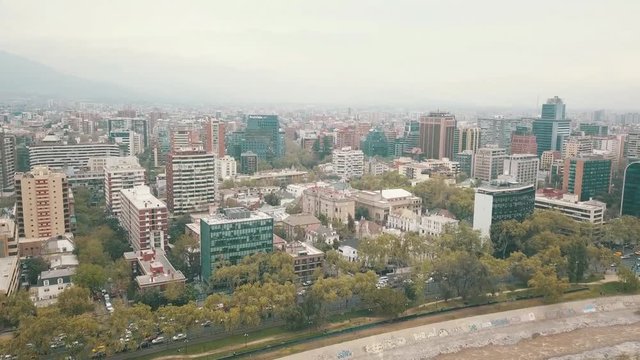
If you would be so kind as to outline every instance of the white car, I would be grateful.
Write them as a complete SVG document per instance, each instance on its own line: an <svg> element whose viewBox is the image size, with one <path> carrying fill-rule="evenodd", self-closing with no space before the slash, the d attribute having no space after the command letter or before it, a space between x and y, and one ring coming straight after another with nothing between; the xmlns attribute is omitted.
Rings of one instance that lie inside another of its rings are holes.
<svg viewBox="0 0 640 360"><path fill-rule="evenodd" d="M150 342L153 344L160 344L164 342L165 340L166 339L162 336L159 336L157 337Z"/></svg>
<svg viewBox="0 0 640 360"><path fill-rule="evenodd" d="M178 333L172 337L172 340L175 341L183 340L187 338L186 334L182 333Z"/></svg>

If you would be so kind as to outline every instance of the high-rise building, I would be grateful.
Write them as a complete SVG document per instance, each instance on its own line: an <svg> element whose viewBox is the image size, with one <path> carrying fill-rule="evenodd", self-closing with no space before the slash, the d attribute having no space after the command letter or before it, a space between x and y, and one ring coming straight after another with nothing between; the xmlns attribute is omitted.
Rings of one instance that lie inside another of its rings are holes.
<svg viewBox="0 0 640 360"><path fill-rule="evenodd" d="M236 264L245 257L257 253L269 253L273 251L273 218L261 212L251 212L244 208L226 208L219 214L200 220L200 229L201 279L208 282L220 263L226 262Z"/></svg>
<svg viewBox="0 0 640 360"><path fill-rule="evenodd" d="M53 169L81 169L87 166L89 158L99 157L120 156L124 154L117 144L95 143L93 144L76 144L78 145L58 144L53 145L45 144L33 145L28 147L29 153L29 162L31 167L42 166L47 166Z"/></svg>
<svg viewBox="0 0 640 360"><path fill-rule="evenodd" d="M248 175L254 175L258 170L258 155L250 151L242 152L240 159L240 173Z"/></svg>
<svg viewBox="0 0 640 360"><path fill-rule="evenodd" d="M547 171L551 169L551 167L555 160L557 160L561 159L561 153L558 151L544 151L542 154L541 158L540 169L543 170Z"/></svg>
<svg viewBox="0 0 640 360"><path fill-rule="evenodd" d="M562 154L563 158L567 158L583 156L590 155L593 151L593 140L591 136L569 136L564 140L562 147Z"/></svg>
<svg viewBox="0 0 640 360"><path fill-rule="evenodd" d="M527 185L515 184L507 182L495 182L490 185L480 187L476 190L474 204L474 208L473 229L479 230L483 236L489 236L491 231L492 226L502 221L511 220L522 221L533 213L535 201L535 189L533 185Z"/></svg>
<svg viewBox="0 0 640 360"><path fill-rule="evenodd" d="M216 159L217 169L218 178L224 180L232 179L236 177L237 171L237 163L235 159L231 156L227 155Z"/></svg>
<svg viewBox="0 0 640 360"><path fill-rule="evenodd" d="M448 113L434 112L420 118L420 147L425 157L431 159L453 158L455 146L454 141L457 122L454 116Z"/></svg>
<svg viewBox="0 0 640 360"><path fill-rule="evenodd" d="M571 127L570 120L565 119L565 104L557 96L548 100L546 104L543 103L541 119L534 119L532 128L535 135L538 149L538 156L541 156L543 151L554 150L562 151L563 140L571 134Z"/></svg>
<svg viewBox="0 0 640 360"><path fill-rule="evenodd" d="M18 228L18 236L28 238L39 238L56 236L71 232L71 218L72 214L69 185L65 174L53 171L47 167L36 166L29 172L15 174L16 194L16 221Z"/></svg>
<svg viewBox="0 0 640 360"><path fill-rule="evenodd" d="M493 118L479 118L477 121L481 133L480 140L480 147L496 146L500 148L504 148L510 153L511 137L512 133L517 130L518 126L526 123L527 119L508 119L500 117L495 117Z"/></svg>
<svg viewBox="0 0 640 360"><path fill-rule="evenodd" d="M566 118L565 114L566 106L561 99L557 95L553 98L549 98L546 103L542 105L541 119L559 120L563 120Z"/></svg>
<svg viewBox="0 0 640 360"><path fill-rule="evenodd" d="M206 152L200 147L189 149L185 148L171 152L168 156L166 172L167 178L167 202L170 211L175 214L182 214L191 212L204 211L208 210L209 205L215 203L218 183L216 172L216 162L215 155Z"/></svg>
<svg viewBox="0 0 640 360"><path fill-rule="evenodd" d="M458 153L468 150L475 152L480 148L481 131L479 127L473 127L469 128L465 128L459 129L459 142L456 146L455 152Z"/></svg>
<svg viewBox="0 0 640 360"><path fill-rule="evenodd" d="M355 127L347 127L336 130L335 135L335 149L341 149L345 147L349 147L353 149L359 149L360 143L356 136L356 132Z"/></svg>
<svg viewBox="0 0 640 360"><path fill-rule="evenodd" d="M207 118L204 124L204 133L205 137L204 142L204 146L206 151L214 154L219 158L225 157L225 126L224 122L216 118Z"/></svg>
<svg viewBox="0 0 640 360"><path fill-rule="evenodd" d="M12 195L15 187L14 175L16 171L16 137L13 135L5 133L4 129L0 129L0 196Z"/></svg>
<svg viewBox="0 0 640 360"><path fill-rule="evenodd" d="M123 153L130 156L134 156L143 153L145 149L144 147L143 138L141 135L131 130L114 130L109 133L109 139L111 142L120 146Z"/></svg>
<svg viewBox="0 0 640 360"><path fill-rule="evenodd" d="M473 176L477 179L488 182L498 178L498 176L502 175L504 171L504 160L509 158L506 153L506 149L502 148L492 148L488 147L479 149L474 155L474 165Z"/></svg>
<svg viewBox="0 0 640 360"><path fill-rule="evenodd" d="M7 217L2 217L0 220L0 258L11 256L19 256L17 230L16 225L14 219Z"/></svg>
<svg viewBox="0 0 640 360"><path fill-rule="evenodd" d="M199 132L194 129L181 128L179 129L173 129L171 132L171 149L178 150L183 148L187 148L198 147L202 145Z"/></svg>
<svg viewBox="0 0 640 360"><path fill-rule="evenodd" d="M142 136L143 141L143 145L146 149L150 144L150 130L149 123L148 119L144 118L126 117L120 117L116 118L112 118L107 120L107 133L111 133L113 131L128 130L133 131Z"/></svg>
<svg viewBox="0 0 640 360"><path fill-rule="evenodd" d="M535 154L537 157L537 144L535 135L530 132L513 132L511 139L511 154Z"/></svg>
<svg viewBox="0 0 640 360"><path fill-rule="evenodd" d="M608 126L594 123L580 123L579 126L579 131L583 133L586 136L608 136Z"/></svg>
<svg viewBox="0 0 640 360"><path fill-rule="evenodd" d="M635 162L628 165L625 170L622 195L621 208L621 215L627 215L640 217L640 162Z"/></svg>
<svg viewBox="0 0 640 360"><path fill-rule="evenodd" d="M136 157L125 157L121 158L107 158L107 163L104 167L104 185L105 203L108 210L114 215L118 215L121 208L121 191L145 184L146 177L144 168L140 166ZM126 161L117 161L117 159L126 159Z"/></svg>
<svg viewBox="0 0 640 360"><path fill-rule="evenodd" d="M634 131L628 133L625 139L626 144L625 145L626 152L626 157L630 159L636 160L640 160L640 131Z"/></svg>
<svg viewBox="0 0 640 360"><path fill-rule="evenodd" d="M349 179L363 176L364 172L364 153L360 150L353 150L349 147L333 150L332 161L335 174L342 179Z"/></svg>
<svg viewBox="0 0 640 360"><path fill-rule="evenodd" d="M385 134L381 129L372 129L366 136L361 143L361 148L363 152L366 156L372 157L377 156L386 157L394 154L389 152L389 140ZM395 139L391 139L392 142Z"/></svg>
<svg viewBox="0 0 640 360"><path fill-rule="evenodd" d="M534 154L513 154L504 160L504 173L514 178L516 182L525 185L533 184L536 188L539 166L539 158Z"/></svg>
<svg viewBox="0 0 640 360"><path fill-rule="evenodd" d="M166 205L151 194L150 188L144 185L140 185L132 188L124 189L120 192L121 202L121 210L118 214L118 219L123 228L127 231L129 237L129 241L134 251L158 248L164 250L167 244L168 228L168 210Z"/></svg>
<svg viewBox="0 0 640 360"><path fill-rule="evenodd" d="M402 153L410 152L414 148L420 147L420 122L415 120L409 120L405 122L403 137L404 140Z"/></svg>
<svg viewBox="0 0 640 360"><path fill-rule="evenodd" d="M611 164L611 160L594 157L578 157L574 158L569 158L565 159L563 173L563 191L569 193L574 194L579 196L579 201L586 201L596 197L598 195L609 192L610 188L612 171Z"/></svg>
<svg viewBox="0 0 640 360"><path fill-rule="evenodd" d="M457 154L456 154L454 159L458 162L460 167L460 171L464 173L469 177L474 177L473 171L474 167L474 152L471 150L466 150Z"/></svg>

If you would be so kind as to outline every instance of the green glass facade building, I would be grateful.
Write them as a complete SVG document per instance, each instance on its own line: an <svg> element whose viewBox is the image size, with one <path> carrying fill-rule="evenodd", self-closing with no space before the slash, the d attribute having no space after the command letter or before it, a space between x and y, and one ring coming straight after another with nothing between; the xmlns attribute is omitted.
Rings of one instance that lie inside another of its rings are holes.
<svg viewBox="0 0 640 360"><path fill-rule="evenodd" d="M271 161L285 155L284 134L280 129L278 115L247 115L247 125L245 130L232 133L227 140L229 156L230 155L239 160L242 153L251 151L256 154L260 160Z"/></svg>
<svg viewBox="0 0 640 360"><path fill-rule="evenodd" d="M570 121L565 118L565 104L557 96L548 100L546 104L543 104L540 119L533 120L532 131L536 138L538 154L539 158L544 151L561 151L563 140L571 134L571 126Z"/></svg>
<svg viewBox="0 0 640 360"><path fill-rule="evenodd" d="M390 153L390 143L385 134L382 130L378 129L374 129L369 132L366 137L361 143L361 149L366 156L372 157L376 156L385 157L389 156L394 155L395 151L393 139L391 143L391 147L392 151Z"/></svg>
<svg viewBox="0 0 640 360"><path fill-rule="evenodd" d="M628 165L625 171L621 207L621 215L626 215L640 217L640 162L635 162Z"/></svg>
<svg viewBox="0 0 640 360"><path fill-rule="evenodd" d="M522 221L533 213L535 205L535 190L534 185L524 185L505 182L501 183L497 182L493 182L488 186L481 186L476 191L474 203L474 209L473 228L481 231L483 236L489 236L491 230L491 226L502 221L511 220Z"/></svg>
<svg viewBox="0 0 640 360"><path fill-rule="evenodd" d="M565 160L563 175L563 191L572 194L578 195L580 201L587 201L599 195L609 192L611 181L611 160L599 158L569 158Z"/></svg>
<svg viewBox="0 0 640 360"><path fill-rule="evenodd" d="M244 208L226 208L220 214L200 220L201 279L208 282L215 270L221 263L226 262L234 265L247 256L257 253L269 253L273 251L273 218L261 212L252 212Z"/></svg>

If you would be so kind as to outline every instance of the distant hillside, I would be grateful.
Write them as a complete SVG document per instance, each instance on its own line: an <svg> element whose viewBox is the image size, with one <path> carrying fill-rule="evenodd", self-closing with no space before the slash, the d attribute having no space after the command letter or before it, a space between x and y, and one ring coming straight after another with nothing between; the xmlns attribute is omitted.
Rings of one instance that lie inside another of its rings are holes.
<svg viewBox="0 0 640 360"><path fill-rule="evenodd" d="M78 100L95 100L110 101L131 100L140 96L128 90L112 84L88 80L69 75L63 74L47 66L25 58L5 52L0 50L0 96L48 96L54 98L62 98Z"/></svg>

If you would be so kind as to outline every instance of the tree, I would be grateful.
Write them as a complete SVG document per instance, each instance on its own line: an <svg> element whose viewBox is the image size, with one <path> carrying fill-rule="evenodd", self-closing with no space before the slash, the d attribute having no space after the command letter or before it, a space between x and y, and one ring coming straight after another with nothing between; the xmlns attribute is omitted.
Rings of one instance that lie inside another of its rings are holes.
<svg viewBox="0 0 640 360"><path fill-rule="evenodd" d="M104 268L98 265L90 263L83 263L76 269L76 273L73 277L73 282L77 285L88 289L95 293L99 292L104 286L106 284L107 278L106 272Z"/></svg>
<svg viewBox="0 0 640 360"><path fill-rule="evenodd" d="M356 229L355 224L354 218L350 215L352 214L348 214L347 225L347 229L351 234L355 234Z"/></svg>
<svg viewBox="0 0 640 360"><path fill-rule="evenodd" d="M293 202L285 208L285 212L288 214L292 215L294 214L298 214L302 213L302 208L301 201L299 200Z"/></svg>
<svg viewBox="0 0 640 360"><path fill-rule="evenodd" d="M582 241L576 238L569 246L567 252L567 269L569 277L569 282L576 283L582 281L584 273L587 268L588 263L587 254L587 249L586 244Z"/></svg>
<svg viewBox="0 0 640 360"><path fill-rule="evenodd" d="M592 273L604 273L609 267L609 265L615 262L616 258L612 251L604 247L599 247L592 245L588 245L586 251L587 249L587 255L589 262L589 267Z"/></svg>
<svg viewBox="0 0 640 360"><path fill-rule="evenodd" d="M383 288L374 290L371 296L365 299L365 300L370 307L376 311L383 314L395 317L399 315L407 309L408 305L408 300L404 293L390 288Z"/></svg>
<svg viewBox="0 0 640 360"><path fill-rule="evenodd" d="M43 258L39 257L32 257L27 259L22 262L23 266L26 271L27 275L27 279L29 283L33 285L37 284L37 281L41 273L49 269L49 265Z"/></svg>
<svg viewBox="0 0 640 360"><path fill-rule="evenodd" d="M29 296L28 292L24 290L20 290L15 293L7 297L3 294L0 294L0 320L0 324L13 327L18 325L23 318L35 315L36 309Z"/></svg>
<svg viewBox="0 0 640 360"><path fill-rule="evenodd" d="M365 175L359 179L351 181L351 186L356 189L363 190L379 190L393 188L408 188L411 184L408 178L400 174L396 171L388 171L380 175Z"/></svg>
<svg viewBox="0 0 640 360"><path fill-rule="evenodd" d="M552 266L545 266L536 270L536 272L528 283L529 286L536 290L539 294L543 296L545 302L552 303L559 300L566 289L568 285L566 281L559 279L555 270Z"/></svg>
<svg viewBox="0 0 640 360"><path fill-rule="evenodd" d="M526 228L522 223L515 220L505 220L491 226L491 239L493 243L494 251L494 256L502 258L506 258L513 252L522 250L522 242L527 232Z"/></svg>
<svg viewBox="0 0 640 360"><path fill-rule="evenodd" d="M640 287L640 281L637 276L632 270L625 266L621 266L618 270L618 274L619 280L622 285L622 290L629 293L636 292Z"/></svg>
<svg viewBox="0 0 640 360"><path fill-rule="evenodd" d="M200 273L200 260L199 241L191 236L185 235L181 235L175 243L173 248L169 254L170 261L176 269L181 270L189 281L196 279Z"/></svg>
<svg viewBox="0 0 640 360"><path fill-rule="evenodd" d="M281 203L281 198L274 192L270 192L264 196L264 201L268 204L272 206L279 206Z"/></svg>
<svg viewBox="0 0 640 360"><path fill-rule="evenodd" d="M63 315L70 316L80 315L93 310L94 309L94 305L90 297L90 292L88 289L78 286L73 286L63 291L58 297L57 305Z"/></svg>
<svg viewBox="0 0 640 360"><path fill-rule="evenodd" d="M108 276L110 280L111 289L121 296L126 293L132 282L132 271L130 263L122 258L115 261L112 266L109 267L108 272Z"/></svg>
<svg viewBox="0 0 640 360"><path fill-rule="evenodd" d="M179 239L181 235L185 234L185 229L187 224L191 222L190 215L183 215L170 220L169 228L169 238L171 243L175 243Z"/></svg>
<svg viewBox="0 0 640 360"><path fill-rule="evenodd" d="M439 284L442 297L446 300L455 296L460 296L465 300L482 297L489 292L493 292L494 288L492 281L492 275L488 266L472 253L461 251L455 251L439 257L435 262L433 279Z"/></svg>

